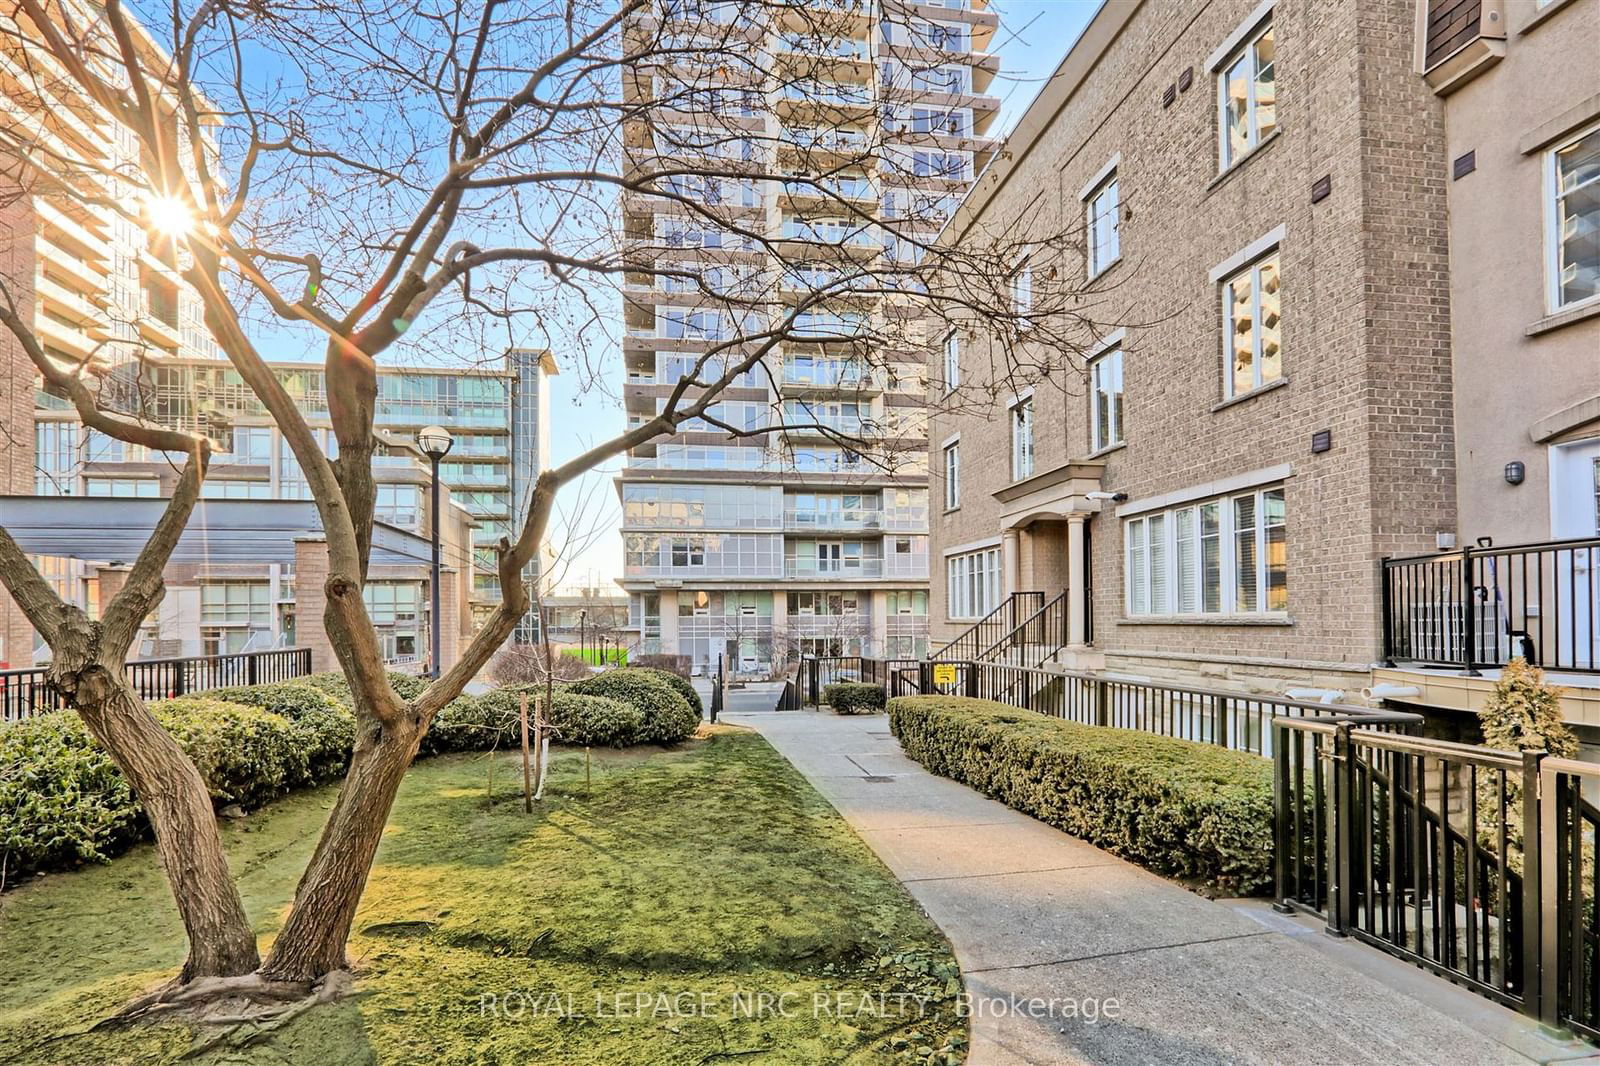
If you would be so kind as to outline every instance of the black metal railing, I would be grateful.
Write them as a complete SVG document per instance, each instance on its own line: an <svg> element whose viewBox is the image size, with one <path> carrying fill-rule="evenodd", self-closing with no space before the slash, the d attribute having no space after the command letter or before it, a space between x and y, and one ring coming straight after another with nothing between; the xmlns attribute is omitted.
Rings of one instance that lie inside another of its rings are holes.
<svg viewBox="0 0 1600 1066"><path fill-rule="evenodd" d="M1223 690L1205 689L1102 674L1055 670L973 660L854 660L842 670L835 660L801 660L802 698L812 706L828 680L864 680L884 684L890 697L923 694L944 694L986 699L1084 724L1126 729L1205 743L1268 757L1274 755L1272 723L1280 718L1313 719L1344 717L1387 728L1421 722L1417 715ZM812 676L819 680L814 690L805 680Z"/></svg>
<svg viewBox="0 0 1600 1066"><path fill-rule="evenodd" d="M1064 591L1026 617L1016 626L974 657L978 661L1001 662L1014 655L1024 655L1024 661L1016 664L1036 667L1051 659L1067 642L1069 592Z"/></svg>
<svg viewBox="0 0 1600 1066"><path fill-rule="evenodd" d="M1468 670L1502 665L1517 655L1549 669L1600 673L1600 537L1501 547L1489 545L1426 556L1383 560L1382 569L1383 628L1386 659L1458 667Z"/></svg>
<svg viewBox="0 0 1600 1066"><path fill-rule="evenodd" d="M311 674L311 653L309 648L287 648L227 655L133 661L127 664L128 681L142 700L166 699L223 687L271 683ZM70 706L64 695L49 682L47 667L0 671L0 722L10 722Z"/></svg>
<svg viewBox="0 0 1600 1066"><path fill-rule="evenodd" d="M1020 623L1044 605L1046 595L1041 591L1021 591L1012 593L1003 599L996 608L973 624L953 640L930 655L929 660L970 660L982 658L982 653L1017 628Z"/></svg>
<svg viewBox="0 0 1600 1066"><path fill-rule="evenodd" d="M878 659L862 656L836 656L814 657L808 656L801 659L796 679L800 699L808 706L818 706L823 689L829 684L837 682L863 682L890 685L892 675L897 670L917 666L917 660Z"/></svg>
<svg viewBox="0 0 1600 1066"><path fill-rule="evenodd" d="M1332 934L1357 938L1549 1024L1600 1039L1600 986L1595 872L1600 813L1583 795L1600 785L1600 766L1530 752L1512 752L1400 734L1366 718L1276 719L1275 812L1276 897L1280 907L1320 915Z"/></svg>

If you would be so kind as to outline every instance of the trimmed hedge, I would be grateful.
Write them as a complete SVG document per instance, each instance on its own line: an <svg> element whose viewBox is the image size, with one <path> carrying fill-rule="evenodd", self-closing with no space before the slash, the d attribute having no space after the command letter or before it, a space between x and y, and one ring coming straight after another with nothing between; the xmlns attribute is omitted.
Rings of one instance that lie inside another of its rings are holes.
<svg viewBox="0 0 1600 1066"><path fill-rule="evenodd" d="M149 834L148 824L127 782L110 757L73 712L53 712L0 729L0 847L11 875L59 868L81 861L106 861ZM152 705L152 712L198 767L216 806L256 807L297 786L315 782L318 768L342 767L349 745L331 759L331 746L341 743L342 728L327 728L338 716L337 712L312 711L299 721L256 707L221 701L209 695L170 700Z"/></svg>
<svg viewBox="0 0 1600 1066"><path fill-rule="evenodd" d="M555 731L554 742L577 745L622 748L639 743L646 716L635 706L617 699L579 693L566 686L555 689L548 720ZM544 685L528 683L499 688L479 698L479 704L488 719L512 737L517 737L520 726L520 697L525 691L529 696L531 715L534 702L543 698Z"/></svg>
<svg viewBox="0 0 1600 1066"><path fill-rule="evenodd" d="M828 705L838 714L847 715L875 713L884 710L887 698L884 687L876 684L855 682L834 682L825 686L822 695L822 702Z"/></svg>
<svg viewBox="0 0 1600 1066"><path fill-rule="evenodd" d="M299 730L307 750L307 773L295 784L306 784L329 780L342 775L347 769L355 737L355 718L349 707L317 687L301 682L292 681L212 690L203 695L209 699L259 708L287 719Z"/></svg>
<svg viewBox="0 0 1600 1066"><path fill-rule="evenodd" d="M353 698L349 684L342 671L328 671L309 675L293 683L309 685L320 690L347 707L353 707ZM427 680L413 674L390 671L387 675L391 686L402 699L409 701L415 699L427 686Z"/></svg>
<svg viewBox="0 0 1600 1066"><path fill-rule="evenodd" d="M635 707L643 717L637 742L669 744L679 742L693 735L700 721L700 712L683 698L675 687L657 676L658 672L635 668L615 668L567 686L567 691L585 695L599 696L621 701Z"/></svg>
<svg viewBox="0 0 1600 1066"><path fill-rule="evenodd" d="M1258 757L1205 744L1125 730L1076 724L986 700L932 696L894 698L888 702L891 729L908 755L934 773L960 781L1009 806L1164 875L1207 883L1222 892L1240 895L1267 894L1273 881L1273 791L1271 763Z"/></svg>
<svg viewBox="0 0 1600 1066"><path fill-rule="evenodd" d="M686 677L668 670L655 667L642 666L630 668L637 672L654 676L664 681L680 694L697 715L703 717L705 708L702 700L694 686Z"/></svg>

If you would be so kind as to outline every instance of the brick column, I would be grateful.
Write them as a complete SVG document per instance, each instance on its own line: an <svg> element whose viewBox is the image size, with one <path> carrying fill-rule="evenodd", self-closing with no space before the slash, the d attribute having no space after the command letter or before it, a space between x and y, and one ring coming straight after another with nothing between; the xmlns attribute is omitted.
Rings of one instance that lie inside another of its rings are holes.
<svg viewBox="0 0 1600 1066"><path fill-rule="evenodd" d="M324 616L326 605L325 585L329 568L327 544L322 535L295 537L295 609L296 645L311 649L311 667L314 673L338 669L338 664L325 629Z"/></svg>
<svg viewBox="0 0 1600 1066"><path fill-rule="evenodd" d="M129 565L109 565L96 568L99 587L99 602L102 613L124 586L131 569Z"/></svg>
<svg viewBox="0 0 1600 1066"><path fill-rule="evenodd" d="M459 591L460 573L454 568L441 568L440 579L441 618L437 621L440 626L440 659L439 668L441 672L448 670L459 660L462 644L462 615Z"/></svg>

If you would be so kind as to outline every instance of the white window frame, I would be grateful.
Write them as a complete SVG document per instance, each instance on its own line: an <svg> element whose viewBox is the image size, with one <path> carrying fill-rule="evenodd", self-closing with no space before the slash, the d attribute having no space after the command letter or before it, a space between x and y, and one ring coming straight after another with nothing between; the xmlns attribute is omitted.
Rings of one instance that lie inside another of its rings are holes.
<svg viewBox="0 0 1600 1066"><path fill-rule="evenodd" d="M946 556L946 615L951 620L968 620L981 618L998 606L1001 596L1002 564L1000 547L992 546L977 550Z"/></svg>
<svg viewBox="0 0 1600 1066"><path fill-rule="evenodd" d="M946 395L952 393L960 385L960 349L958 333L952 328L942 340L942 386Z"/></svg>
<svg viewBox="0 0 1600 1066"><path fill-rule="evenodd" d="M960 508L960 443L957 439L946 443L942 449L944 459L943 468L945 480L945 511L952 511Z"/></svg>
<svg viewBox="0 0 1600 1066"><path fill-rule="evenodd" d="M1114 163L1083 196L1086 228L1086 275L1088 280L1093 280L1120 261L1120 189L1118 173ZM1097 223L1108 211L1111 217L1109 246L1111 252L1102 259L1099 254L1104 251L1096 241ZM1101 205L1109 192L1112 203Z"/></svg>
<svg viewBox="0 0 1600 1066"><path fill-rule="evenodd" d="M1034 398L1031 391L1017 398L1007 409L1011 431L1011 476L1013 483L1033 476L1035 466Z"/></svg>
<svg viewBox="0 0 1600 1066"><path fill-rule="evenodd" d="M1033 277L1031 263L1024 261L1017 266L1010 279L1010 291L1013 310L1016 316L1016 328L1020 331L1031 329L1032 323L1029 318L1033 308Z"/></svg>
<svg viewBox="0 0 1600 1066"><path fill-rule="evenodd" d="M1267 497L1287 499L1285 487L1281 483L1190 501L1168 508L1148 511L1124 519L1124 611L1127 618L1217 619L1287 619L1289 607L1272 608L1268 605L1271 574L1269 551L1273 531L1282 528L1286 547L1289 527L1286 508L1283 523L1268 524ZM1240 605L1236 501L1251 498L1255 512L1253 580L1256 604L1252 610ZM1202 516L1206 508L1216 508L1217 588L1206 589ZM1186 544L1192 545L1193 565L1188 583L1184 583L1181 562ZM1287 556L1283 567L1287 584ZM1208 590L1216 594L1208 600Z"/></svg>
<svg viewBox="0 0 1600 1066"><path fill-rule="evenodd" d="M1551 314L1590 305L1600 300L1600 293L1568 302L1562 303L1560 218L1557 158L1559 153L1590 136L1600 135L1600 122L1595 122L1554 144L1545 151L1543 192L1546 236L1546 294L1547 312ZM1600 175L1590 181L1600 183Z"/></svg>
<svg viewBox="0 0 1600 1066"><path fill-rule="evenodd" d="M1239 267L1217 277L1218 295L1222 311L1222 365L1224 398L1229 400L1248 395L1284 377L1282 294L1283 276L1280 245L1275 243L1250 258ZM1234 382L1232 337L1233 303L1228 293L1235 282L1247 276L1251 285L1252 347L1251 385L1248 389L1236 391ZM1261 269L1270 262L1277 267L1280 305L1278 375L1270 379L1263 377L1262 362Z"/></svg>
<svg viewBox="0 0 1600 1066"><path fill-rule="evenodd" d="M1099 371L1104 366L1115 364L1116 392L1109 395L1122 397L1125 412L1126 402L1123 349L1119 337L1116 342L1107 345L1088 360L1089 384L1089 415L1091 452L1097 453L1121 446L1125 443L1123 420L1114 403L1108 403L1107 407L1110 426L1102 444L1099 405L1100 388Z"/></svg>
<svg viewBox="0 0 1600 1066"><path fill-rule="evenodd" d="M1259 130L1259 110L1256 91L1260 71L1255 62L1255 46L1262 37L1274 29L1270 0L1256 10L1224 45L1225 51L1211 63L1216 78L1216 121L1218 152L1218 173L1225 173L1253 152L1263 142ZM1250 58L1246 112L1246 143L1237 156L1230 157L1227 116L1227 73L1237 60L1246 56ZM1277 80L1275 37L1273 63L1275 92ZM1274 133L1276 128L1276 97L1274 103Z"/></svg>

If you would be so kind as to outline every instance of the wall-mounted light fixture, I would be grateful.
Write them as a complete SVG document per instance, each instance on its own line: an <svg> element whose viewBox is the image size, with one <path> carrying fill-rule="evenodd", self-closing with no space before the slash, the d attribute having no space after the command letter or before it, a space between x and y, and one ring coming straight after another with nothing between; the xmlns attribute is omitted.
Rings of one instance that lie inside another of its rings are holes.
<svg viewBox="0 0 1600 1066"><path fill-rule="evenodd" d="M1507 483L1514 486L1523 483L1526 472L1524 462L1515 460L1507 463L1504 469L1504 478Z"/></svg>

